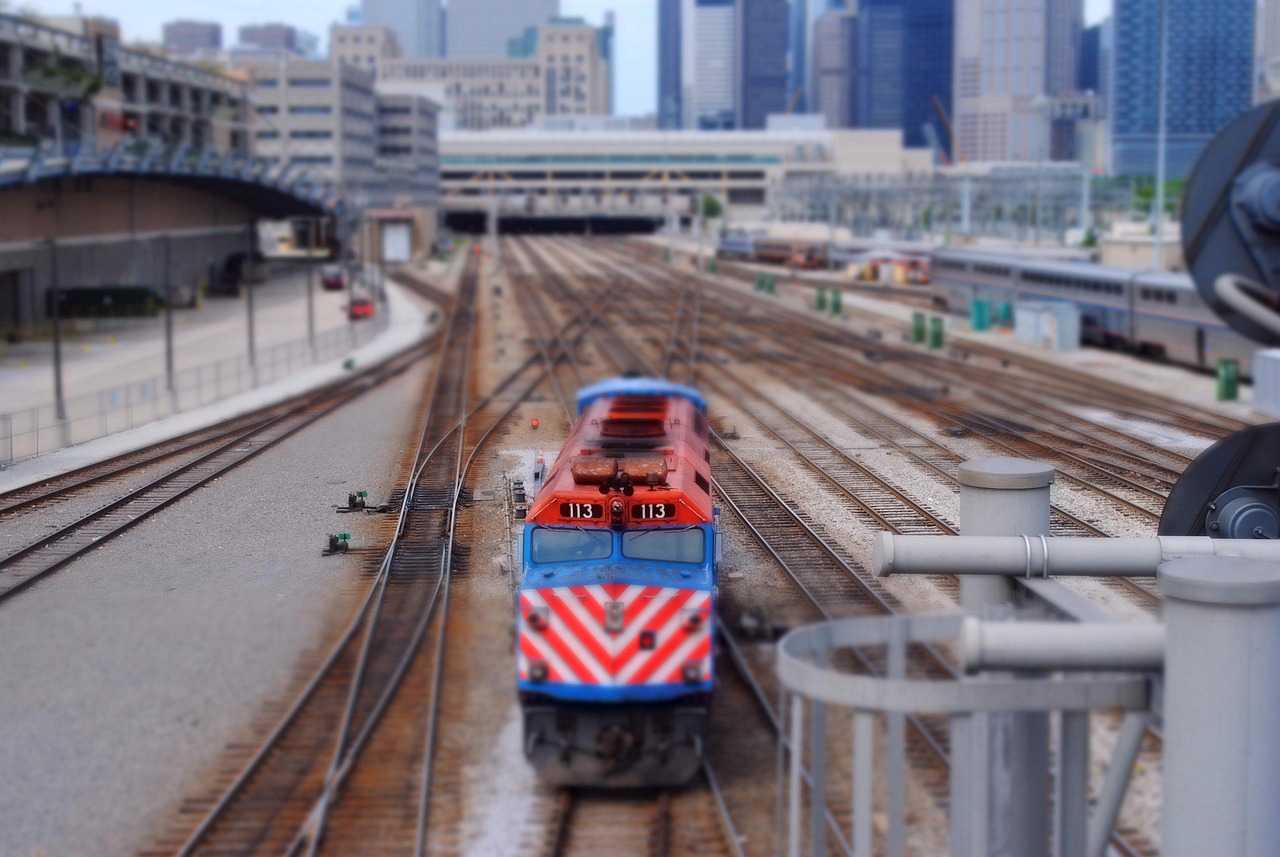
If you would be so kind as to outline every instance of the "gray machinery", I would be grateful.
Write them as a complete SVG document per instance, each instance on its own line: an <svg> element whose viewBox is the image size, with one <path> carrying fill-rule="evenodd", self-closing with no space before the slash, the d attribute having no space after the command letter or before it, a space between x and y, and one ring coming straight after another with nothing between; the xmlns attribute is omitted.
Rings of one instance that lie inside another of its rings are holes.
<svg viewBox="0 0 1280 857"><path fill-rule="evenodd" d="M959 471L961 536L879 535L874 556L877 575L954 573L960 577L962 613L845 619L791 631L780 643L778 674L787 693L789 764L784 772L786 853L826 854L828 836L848 854L875 854L876 756L883 744L885 829L881 851L895 857L908 851L905 718L923 710L946 714L951 723L948 853L984 857L1045 853L1046 841L1060 857L1103 857L1146 730L1153 722L1163 725L1161 850L1172 857L1280 855L1280 742L1280 665L1280 528L1280 423L1244 429L1211 446L1192 463L1172 491L1154 539L1078 539L1049 537L1051 467L1010 458L965 462ZM1280 346L1280 101L1239 116L1206 148L1186 188L1183 225L1186 258L1200 295L1232 328L1265 346ZM1054 577L1154 576L1162 596L1158 621L1122 622ZM853 812L846 829L825 813L828 708L853 715ZM943 682L908 675L907 647L920 644L948 643L960 654L966 674ZM1090 712L1125 711L1104 777L1090 801ZM869 646L886 650L884 672L858 676L831 666L845 650ZM802 799L807 787L810 798L807 824Z"/></svg>
<svg viewBox="0 0 1280 857"><path fill-rule="evenodd" d="M1184 253L1190 272L1203 299L1229 325L1246 336L1267 346L1280 346L1280 102L1271 102L1241 115L1218 134L1201 155L1186 186L1183 204L1182 231Z"/></svg>
<svg viewBox="0 0 1280 857"><path fill-rule="evenodd" d="M1183 204L1182 232L1185 258L1201 297L1225 322L1245 336L1267 346L1280 346L1280 104L1279 100L1244 113L1220 132L1202 153L1187 184ZM1186 471L1166 502L1159 529L1160 535L1244 539L1280 539L1280 425L1253 426L1226 438L1204 452Z"/></svg>
<svg viewBox="0 0 1280 857"><path fill-rule="evenodd" d="M1205 536L1228 539L1280 539L1280 423L1246 428L1225 438L1204 451L1183 473L1166 502L1159 528L1161 536Z"/></svg>

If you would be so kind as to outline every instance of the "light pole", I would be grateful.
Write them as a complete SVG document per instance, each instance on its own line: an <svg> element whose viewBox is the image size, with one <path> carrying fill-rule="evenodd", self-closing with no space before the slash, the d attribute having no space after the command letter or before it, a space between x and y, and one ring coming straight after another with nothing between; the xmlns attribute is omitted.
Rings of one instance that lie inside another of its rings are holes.
<svg viewBox="0 0 1280 857"><path fill-rule="evenodd" d="M316 359L315 326L314 288L314 274L318 241L317 217L312 216L307 219L308 234L309 233L306 286L308 319L308 340L312 361Z"/></svg>
<svg viewBox="0 0 1280 857"><path fill-rule="evenodd" d="M171 271L171 243L170 236L166 234L161 239L162 243L163 285L166 305L165 316L165 347L166 385L176 411L175 364L173 320L174 298Z"/></svg>
<svg viewBox="0 0 1280 857"><path fill-rule="evenodd" d="M249 223L247 250L245 262L242 268L242 276L246 291L248 357L253 383L256 387L258 378L258 370L256 356L253 274L252 268L257 242L257 227L256 220L251 219Z"/></svg>
<svg viewBox="0 0 1280 857"><path fill-rule="evenodd" d="M67 415L63 383L60 305L60 296L57 261L58 259L56 239L49 239L50 289L54 337L53 342L53 354L55 401L55 416L58 423L65 424Z"/></svg>

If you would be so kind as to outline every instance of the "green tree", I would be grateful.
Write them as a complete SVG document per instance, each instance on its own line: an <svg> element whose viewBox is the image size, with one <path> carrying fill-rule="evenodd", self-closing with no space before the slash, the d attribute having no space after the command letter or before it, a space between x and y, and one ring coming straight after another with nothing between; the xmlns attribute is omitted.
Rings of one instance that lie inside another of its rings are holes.
<svg viewBox="0 0 1280 857"><path fill-rule="evenodd" d="M702 200L702 212L705 219L716 219L723 216L723 207L717 198L710 194L704 194Z"/></svg>

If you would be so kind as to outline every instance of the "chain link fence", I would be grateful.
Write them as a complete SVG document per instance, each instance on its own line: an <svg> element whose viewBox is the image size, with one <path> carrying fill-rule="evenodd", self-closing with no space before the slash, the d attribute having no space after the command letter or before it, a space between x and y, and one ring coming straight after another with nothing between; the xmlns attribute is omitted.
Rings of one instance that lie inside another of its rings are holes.
<svg viewBox="0 0 1280 857"><path fill-rule="evenodd" d="M340 327L316 335L314 355L306 338L258 350L256 368L245 354L174 373L173 389L169 391L164 375L66 400L66 421L58 420L54 404L14 412L0 413L0 466L126 430L219 401L261 385L283 378L312 364L339 358L370 341L387 328L390 315L385 309L369 321Z"/></svg>

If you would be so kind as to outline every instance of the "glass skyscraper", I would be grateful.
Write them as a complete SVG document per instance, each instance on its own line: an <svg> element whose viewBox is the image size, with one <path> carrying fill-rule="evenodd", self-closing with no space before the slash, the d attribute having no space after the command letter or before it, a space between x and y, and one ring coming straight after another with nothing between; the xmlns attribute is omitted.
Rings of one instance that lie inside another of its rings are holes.
<svg viewBox="0 0 1280 857"><path fill-rule="evenodd" d="M861 0L856 17L853 125L859 128L904 128L903 82L905 42L903 28L903 0Z"/></svg>
<svg viewBox="0 0 1280 857"><path fill-rule="evenodd" d="M442 57L442 12L440 0L362 0L361 19L365 25L383 27L394 32L406 59L436 59Z"/></svg>
<svg viewBox="0 0 1280 857"><path fill-rule="evenodd" d="M451 59L474 60L504 60L508 58L508 46L511 41L522 37L529 28L543 25L560 16L559 0L450 0L447 7L446 26L447 57Z"/></svg>
<svg viewBox="0 0 1280 857"><path fill-rule="evenodd" d="M789 105L788 93L787 40L788 8L787 0L738 0L738 35L737 42L738 64L738 127L745 129L761 129L765 127L768 114L786 113Z"/></svg>
<svg viewBox="0 0 1280 857"><path fill-rule="evenodd" d="M934 127L936 140L946 154L950 152L950 140L934 105L934 98L949 117L951 110L953 69L954 7L952 0L903 0L902 28L904 37L902 96L902 123L905 145L909 147L926 147L932 144L925 126Z"/></svg>
<svg viewBox="0 0 1280 857"><path fill-rule="evenodd" d="M658 100L657 105L659 128L666 130L680 129L682 123L682 0L658 0Z"/></svg>
<svg viewBox="0 0 1280 857"><path fill-rule="evenodd" d="M1224 126L1251 105L1254 46L1255 0L1166 0L1168 28L1166 165L1169 179L1186 177L1207 142ZM1158 121L1160 55L1160 0L1115 0L1113 70L1111 101L1112 161L1115 172L1121 175L1154 175Z"/></svg>

